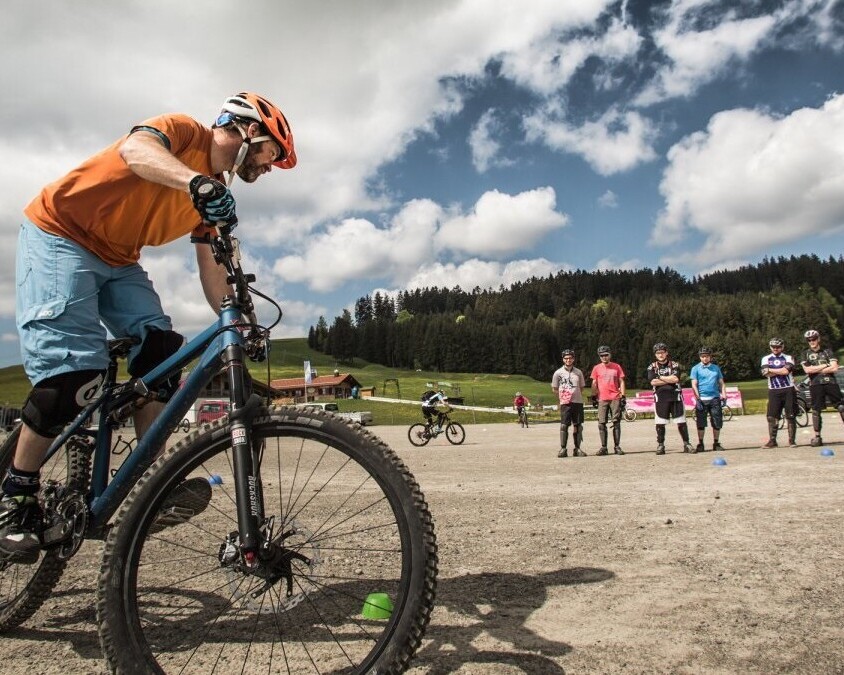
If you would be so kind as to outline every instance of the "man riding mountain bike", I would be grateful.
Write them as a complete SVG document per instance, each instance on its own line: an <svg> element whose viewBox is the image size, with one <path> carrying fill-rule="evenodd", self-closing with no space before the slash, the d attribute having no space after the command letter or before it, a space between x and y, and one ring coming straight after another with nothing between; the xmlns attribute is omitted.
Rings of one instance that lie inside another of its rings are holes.
<svg viewBox="0 0 844 675"><path fill-rule="evenodd" d="M421 396L422 404L422 413L427 425L434 429L434 415L437 416L436 426L441 428L443 423L445 414L437 408L438 405L443 406L448 406L448 399L442 390L435 391L433 390L428 390Z"/></svg>
<svg viewBox="0 0 844 675"><path fill-rule="evenodd" d="M184 114L164 114L135 125L130 132L43 190L26 208L18 242L16 310L24 368L33 386L23 406L21 432L13 462L0 488L0 558L30 563L38 559L40 508L38 502L40 464L51 442L95 395L109 361L106 328L117 337L136 337L140 342L129 355L129 374L140 377L179 349L184 339L174 330L145 271L138 264L142 246L165 244L188 234L195 244L200 281L207 301L219 313L221 299L232 294L224 268L216 264L209 244L209 228L218 223L236 223L236 204L229 187L235 175L250 184L275 167L289 169L297 165L292 133L282 111L260 95L244 92L226 99L211 129ZM159 400L135 411L135 428L140 438L165 404ZM169 382L169 397L180 383Z"/></svg>

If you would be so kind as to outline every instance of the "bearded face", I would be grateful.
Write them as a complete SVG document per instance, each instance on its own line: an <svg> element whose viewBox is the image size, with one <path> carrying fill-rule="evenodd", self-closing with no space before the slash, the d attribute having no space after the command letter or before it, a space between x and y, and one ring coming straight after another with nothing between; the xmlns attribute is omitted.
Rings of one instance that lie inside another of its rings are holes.
<svg viewBox="0 0 844 675"><path fill-rule="evenodd" d="M254 182L262 175L272 170L272 164L279 152L279 147L275 142L269 141L263 141L250 146L246 156L236 174L245 182L250 183Z"/></svg>

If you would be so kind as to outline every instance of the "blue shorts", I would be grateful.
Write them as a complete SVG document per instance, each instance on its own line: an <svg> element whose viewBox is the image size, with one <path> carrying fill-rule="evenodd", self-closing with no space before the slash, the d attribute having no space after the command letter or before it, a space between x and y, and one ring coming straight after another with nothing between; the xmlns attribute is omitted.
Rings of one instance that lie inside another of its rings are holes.
<svg viewBox="0 0 844 675"><path fill-rule="evenodd" d="M16 314L23 363L27 376L33 384L57 374L86 369L105 370L109 363L106 328L113 337L136 337L142 340L150 327L169 331L172 327L170 318L164 314L160 301L145 271L137 263L113 268L79 245L67 239L46 233L26 219L20 227L16 265ZM140 348L136 346L130 356L130 362Z"/></svg>

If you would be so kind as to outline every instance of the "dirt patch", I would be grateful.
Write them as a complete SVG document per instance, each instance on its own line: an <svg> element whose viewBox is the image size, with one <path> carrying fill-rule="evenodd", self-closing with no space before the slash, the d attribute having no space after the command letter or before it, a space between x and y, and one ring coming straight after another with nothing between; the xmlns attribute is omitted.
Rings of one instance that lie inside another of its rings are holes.
<svg viewBox="0 0 844 675"><path fill-rule="evenodd" d="M844 673L844 596L842 530L844 511L844 429L836 414L825 417L826 437L836 456L827 457L808 445L809 431L800 430L800 448L758 449L766 434L763 416L736 418L724 427L725 466L713 466L713 453L683 455L677 430L668 429L668 455L657 457L651 420L623 425L625 456L595 457L597 433L593 422L586 425L587 458L557 459L558 425L467 425L467 443L455 448L439 438L424 448L412 448L406 438L406 427L372 427L406 460L422 486L435 518L440 549L440 576L436 611L411 673ZM54 596L28 623L3 638L3 673L104 673L97 639L93 603L100 548L88 541L69 567Z"/></svg>

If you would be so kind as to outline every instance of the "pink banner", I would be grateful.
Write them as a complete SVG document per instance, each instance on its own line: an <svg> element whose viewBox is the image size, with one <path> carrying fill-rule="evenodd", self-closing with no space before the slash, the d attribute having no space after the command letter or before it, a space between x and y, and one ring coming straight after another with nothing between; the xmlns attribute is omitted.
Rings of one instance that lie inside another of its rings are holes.
<svg viewBox="0 0 844 675"><path fill-rule="evenodd" d="M653 391L640 391L634 396L627 397L627 407L638 412L653 412ZM743 410L743 404L741 392L738 387L726 387L727 397L726 403L735 410ZM694 408L695 404L694 399L693 389L689 388L683 388L682 393L684 405L687 410Z"/></svg>

